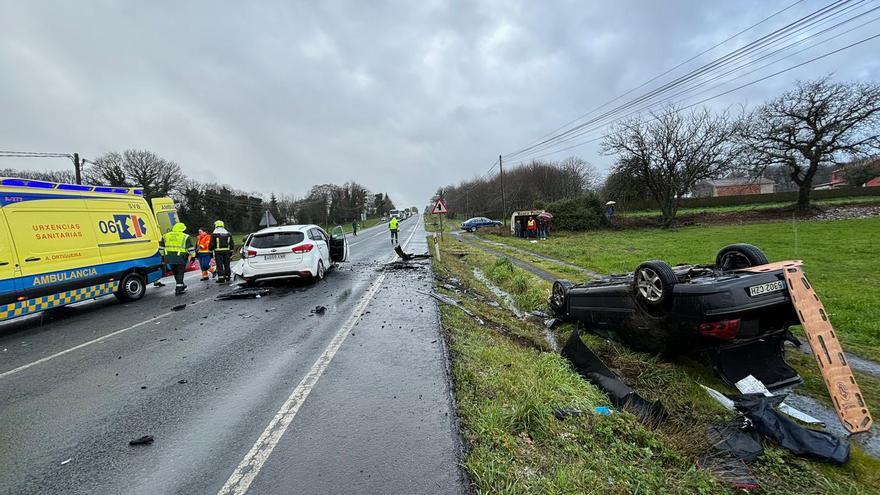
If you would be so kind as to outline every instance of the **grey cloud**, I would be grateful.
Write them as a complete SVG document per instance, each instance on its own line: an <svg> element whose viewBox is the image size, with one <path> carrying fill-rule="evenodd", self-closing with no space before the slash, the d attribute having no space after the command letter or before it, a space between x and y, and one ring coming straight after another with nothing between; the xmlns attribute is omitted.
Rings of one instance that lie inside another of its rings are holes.
<svg viewBox="0 0 880 495"><path fill-rule="evenodd" d="M513 150L782 7L784 2L618 2L613 5L571 1L393 2L63 2L7 0L1 10L10 21L0 36L0 61L7 69L0 83L2 147L15 149L80 152L87 156L129 147L147 148L179 162L188 174L256 191L301 194L312 184L356 179L375 191L388 191L399 204L421 205L437 186L484 173L496 156ZM840 78L874 78L879 70L868 45L716 101L716 106L759 101L785 88L796 78L836 71ZM604 167L610 162L592 144L570 151ZM823 4L809 0L791 11L791 18ZM38 168L67 164L29 160L24 166Z"/></svg>

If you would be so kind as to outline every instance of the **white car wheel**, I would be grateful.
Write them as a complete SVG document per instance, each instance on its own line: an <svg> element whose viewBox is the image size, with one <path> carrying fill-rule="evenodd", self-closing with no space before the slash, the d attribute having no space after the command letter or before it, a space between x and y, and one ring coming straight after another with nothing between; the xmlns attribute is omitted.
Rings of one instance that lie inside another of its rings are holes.
<svg viewBox="0 0 880 495"><path fill-rule="evenodd" d="M318 260L318 264L314 278L316 282L323 280L323 279L325 275L325 270L324 265L322 260Z"/></svg>

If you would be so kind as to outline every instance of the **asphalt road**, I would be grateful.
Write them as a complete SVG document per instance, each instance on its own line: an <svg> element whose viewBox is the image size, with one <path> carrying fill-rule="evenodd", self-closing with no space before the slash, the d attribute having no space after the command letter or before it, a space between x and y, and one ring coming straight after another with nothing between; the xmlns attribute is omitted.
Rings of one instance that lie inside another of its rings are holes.
<svg viewBox="0 0 880 495"><path fill-rule="evenodd" d="M188 274L189 293L175 298L172 285L150 289L142 301L123 305L111 297L0 325L0 493L462 493L466 487L459 467L460 452L436 304L421 292L431 288L429 267L423 263L413 269L391 270L384 265L394 256L385 225L350 236L351 260L330 273L321 284L278 283L261 299L215 301L224 288L212 282L199 282L197 273ZM402 222L401 241L411 253L426 250L422 221L418 217ZM151 445L129 446L129 441L147 434L155 438ZM328 308L322 316L310 312L318 305ZM185 302L187 306L178 312L170 309Z"/></svg>

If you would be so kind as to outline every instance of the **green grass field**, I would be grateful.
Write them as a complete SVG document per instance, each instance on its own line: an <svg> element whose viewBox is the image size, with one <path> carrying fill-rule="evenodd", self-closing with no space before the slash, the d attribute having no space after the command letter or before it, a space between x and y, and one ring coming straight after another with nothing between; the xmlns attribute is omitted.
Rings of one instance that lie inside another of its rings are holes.
<svg viewBox="0 0 880 495"><path fill-rule="evenodd" d="M678 215L694 215L706 213L730 213L750 211L764 211L784 208L793 206L792 202L776 202L771 203L708 207L683 208L678 211ZM842 205L880 204L880 196L860 196L858 197L847 197L818 200L811 202L816 206L822 207ZM618 214L628 217L634 218L645 217L657 217L661 216L660 210L640 210L631 212L619 211Z"/></svg>
<svg viewBox="0 0 880 495"><path fill-rule="evenodd" d="M661 259L671 264L684 263L713 263L717 250L728 244L742 242L754 244L764 250L770 260L804 259L804 269L812 281L831 316L831 320L847 350L871 359L880 360L880 300L877 290L880 285L880 271L875 267L880 256L880 218L817 222L779 222L724 226L692 227L668 230L652 229L574 233L558 233L545 242L535 244L523 239L492 235L482 236L493 241L501 242L570 262L601 273L618 273L632 271L642 260Z"/></svg>
<svg viewBox="0 0 880 495"><path fill-rule="evenodd" d="M726 391L708 369L685 358L670 361L635 352L593 336L585 336L586 341L615 371L650 400L661 400L670 412L670 419L658 428L646 428L631 415L616 413L608 418L591 413L594 406L608 405L608 398L579 377L557 353L549 352L540 326L514 317L500 305L489 305L494 294L472 275L480 268L494 284L512 293L519 308L528 309L545 300L550 285L519 268L446 235L443 241L444 249L470 253L462 257L446 256L434 260L434 271L441 281L454 279L465 288L464 294L438 288L485 321L483 325L457 308L441 305L441 322L450 345L455 395L467 450L462 464L469 473L474 493L502 493L725 494L744 493L714 479L709 472L697 467L697 458L708 448L705 427L725 421L730 416L697 385L703 383ZM849 462L841 468L803 460L768 444L764 456L752 466L762 488L749 493L774 494L875 493L880 479L880 462L855 449ZM572 407L586 413L560 421L552 415L554 406ZM569 324L555 329L560 340L572 330Z"/></svg>

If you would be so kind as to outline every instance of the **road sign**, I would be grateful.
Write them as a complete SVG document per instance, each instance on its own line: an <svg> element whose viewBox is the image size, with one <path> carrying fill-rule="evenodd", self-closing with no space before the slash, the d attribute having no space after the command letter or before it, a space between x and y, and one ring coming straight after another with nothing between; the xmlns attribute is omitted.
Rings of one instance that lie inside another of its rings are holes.
<svg viewBox="0 0 880 495"><path fill-rule="evenodd" d="M432 208L431 214L448 214L448 209L445 202L442 198L438 198L437 201Z"/></svg>

